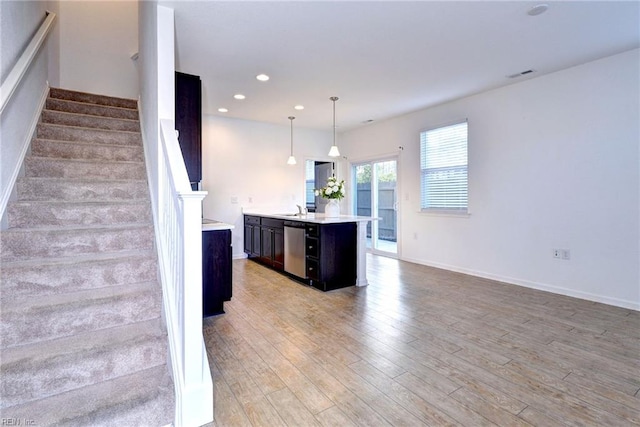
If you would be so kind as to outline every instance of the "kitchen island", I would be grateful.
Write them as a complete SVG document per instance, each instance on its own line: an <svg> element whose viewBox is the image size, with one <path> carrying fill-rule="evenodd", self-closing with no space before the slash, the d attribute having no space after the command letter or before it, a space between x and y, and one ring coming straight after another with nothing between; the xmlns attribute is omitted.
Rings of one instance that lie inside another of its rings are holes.
<svg viewBox="0 0 640 427"><path fill-rule="evenodd" d="M224 313L224 302L232 299L232 262L231 231L235 226L214 220L202 218L202 257L203 317Z"/></svg>
<svg viewBox="0 0 640 427"><path fill-rule="evenodd" d="M293 214L267 213L255 210L243 210L244 218L244 250L249 258L290 276L297 280L325 291L350 286L364 286L368 284L366 273L366 222L379 219L371 217L343 215L336 217L328 217L323 214Z"/></svg>

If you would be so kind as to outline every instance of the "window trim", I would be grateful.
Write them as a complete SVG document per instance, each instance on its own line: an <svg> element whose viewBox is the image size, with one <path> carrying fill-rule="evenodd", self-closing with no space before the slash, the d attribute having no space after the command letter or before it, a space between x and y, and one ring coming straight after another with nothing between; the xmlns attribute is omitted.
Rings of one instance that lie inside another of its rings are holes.
<svg viewBox="0 0 640 427"><path fill-rule="evenodd" d="M419 198L420 208L418 212L422 214L446 217L469 217L471 214L471 210L469 204L470 199L469 194L469 122L468 118L460 118L462 119L452 120L439 124L426 127L419 130L418 134L419 162L420 187ZM432 208L423 208L422 205L423 190L422 185L423 180L422 155L422 134L434 130L460 124L465 123L467 124L467 144L466 148L467 154L467 161L466 165L467 175L467 205L464 209Z"/></svg>

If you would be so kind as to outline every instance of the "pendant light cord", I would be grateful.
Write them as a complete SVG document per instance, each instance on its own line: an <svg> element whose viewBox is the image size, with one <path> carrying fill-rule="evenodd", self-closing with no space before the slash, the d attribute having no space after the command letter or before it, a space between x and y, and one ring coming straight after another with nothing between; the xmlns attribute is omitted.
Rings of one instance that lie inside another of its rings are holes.
<svg viewBox="0 0 640 427"><path fill-rule="evenodd" d="M289 116L288 118L290 121L290 131L291 135L290 142L290 155L293 156L293 120L296 118L293 116Z"/></svg>
<svg viewBox="0 0 640 427"><path fill-rule="evenodd" d="M336 118L335 107L335 103L339 98L334 96L329 99L333 101L333 146L336 146Z"/></svg>

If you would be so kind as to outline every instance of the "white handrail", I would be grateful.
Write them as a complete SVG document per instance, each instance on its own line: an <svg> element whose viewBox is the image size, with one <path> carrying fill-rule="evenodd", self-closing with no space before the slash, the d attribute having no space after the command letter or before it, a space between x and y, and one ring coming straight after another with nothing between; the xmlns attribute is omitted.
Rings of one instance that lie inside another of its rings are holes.
<svg viewBox="0 0 640 427"><path fill-rule="evenodd" d="M55 13L47 11L47 16L34 36L0 87L0 114L2 113L19 84L22 78L25 74L44 41L51 28L52 24L56 17Z"/></svg>
<svg viewBox="0 0 640 427"><path fill-rule="evenodd" d="M172 120L160 119L157 216L160 272L163 289L165 314L167 325L174 383L176 388L176 407L175 426L189 426L205 424L213 420L213 386L202 333L203 298L202 289L202 199L207 195L206 191L192 191Z"/></svg>

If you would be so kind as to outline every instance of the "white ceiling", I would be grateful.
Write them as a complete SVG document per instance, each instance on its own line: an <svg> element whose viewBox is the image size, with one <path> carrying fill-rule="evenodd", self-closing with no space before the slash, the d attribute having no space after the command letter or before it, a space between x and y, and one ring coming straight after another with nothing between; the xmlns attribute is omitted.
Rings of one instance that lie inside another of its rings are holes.
<svg viewBox="0 0 640 427"><path fill-rule="evenodd" d="M531 17L526 12L541 1L462 2L458 1L377 2L345 1L248 2L244 1L164 1L159 3L175 9L177 71L201 75L203 83L203 113L288 125L288 115L296 116L295 126L330 130L332 118L331 96L337 96L336 113L339 132L362 125L365 120L381 120L548 73L635 48L640 47L640 2L591 1L551 2L547 13ZM505 76L534 68L535 73L514 79ZM254 79L258 73L266 73L272 78L265 84ZM237 92L247 96L242 102L232 98ZM292 109L295 104L305 105L303 112ZM219 106L229 108L229 113L218 113Z"/></svg>

